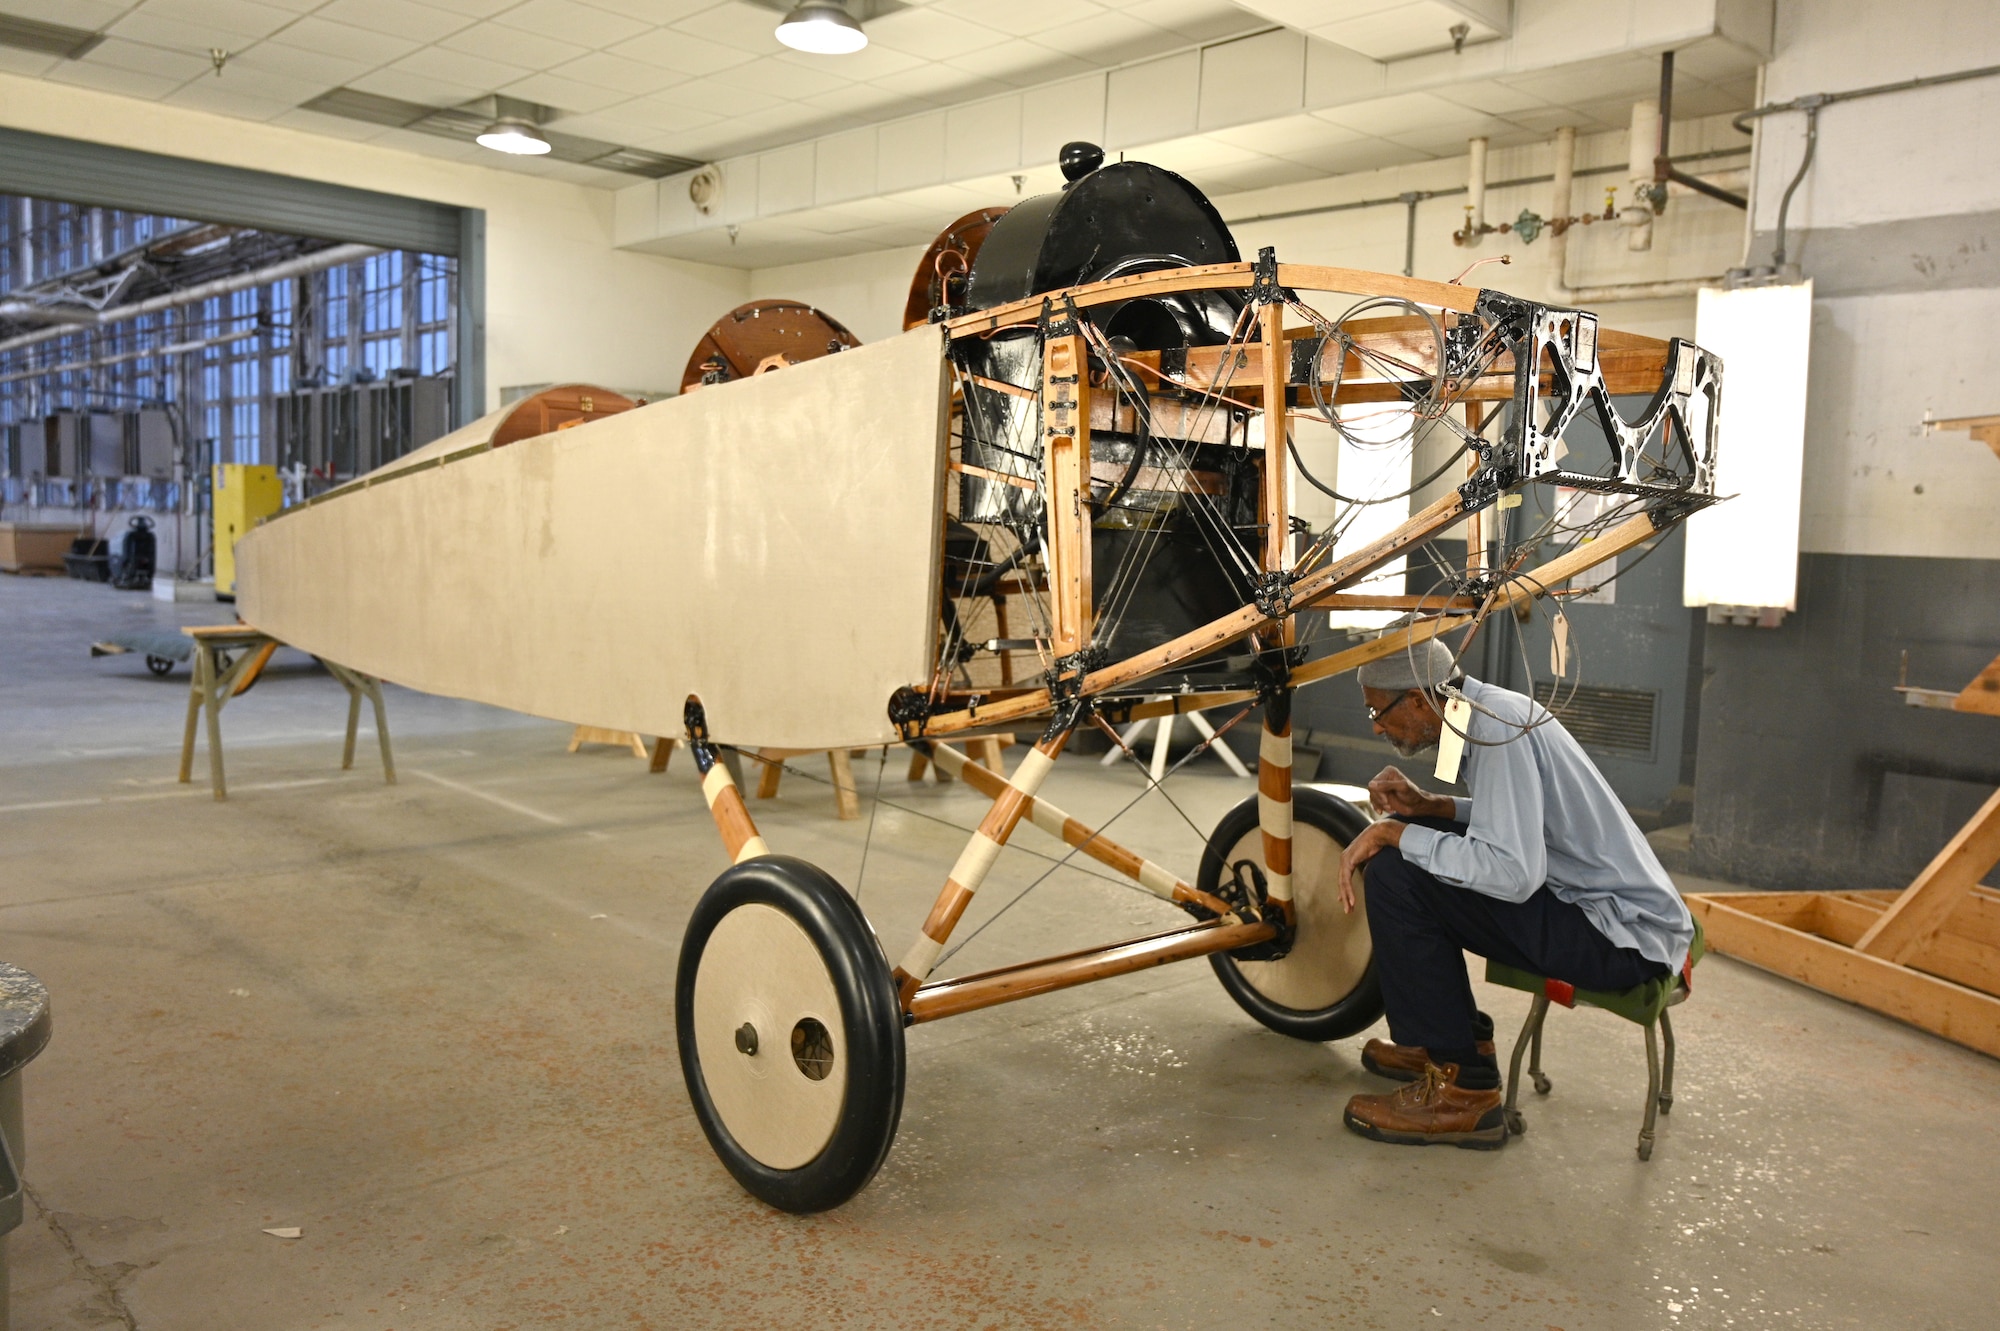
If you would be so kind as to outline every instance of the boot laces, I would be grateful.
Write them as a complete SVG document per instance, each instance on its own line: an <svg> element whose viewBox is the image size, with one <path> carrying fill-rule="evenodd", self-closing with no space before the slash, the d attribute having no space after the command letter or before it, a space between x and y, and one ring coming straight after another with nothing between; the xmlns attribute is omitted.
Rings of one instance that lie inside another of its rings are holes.
<svg viewBox="0 0 2000 1331"><path fill-rule="evenodd" d="M1397 1095L1408 1106L1430 1107L1436 1103L1453 1083L1456 1071L1427 1062L1421 1076L1416 1080L1405 1085Z"/></svg>

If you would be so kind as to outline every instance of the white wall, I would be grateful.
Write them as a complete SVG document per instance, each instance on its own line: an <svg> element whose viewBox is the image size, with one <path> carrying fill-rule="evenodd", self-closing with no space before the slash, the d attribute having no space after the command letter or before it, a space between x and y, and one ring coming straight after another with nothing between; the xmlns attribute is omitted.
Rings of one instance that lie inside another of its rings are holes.
<svg viewBox="0 0 2000 1331"><path fill-rule="evenodd" d="M36 80L0 75L0 125L484 209L487 214L487 394L491 405L504 385L574 380L638 387L675 386L690 348L711 322L748 296L748 274L612 248L613 192L430 157L372 143L353 142Z"/></svg>
<svg viewBox="0 0 2000 1331"><path fill-rule="evenodd" d="M918 245L846 257L752 270L748 275L750 299L795 299L811 304L846 327L865 343L880 341L901 332L903 312L914 275L927 246Z"/></svg>
<svg viewBox="0 0 2000 1331"><path fill-rule="evenodd" d="M1718 275L1741 260L1743 212L1698 196L1675 197L1656 226L1652 251L1630 252L1620 227L1602 222L1572 229L1567 277L1573 286ZM806 300L840 319L867 342L899 331L903 305L924 246L909 246L854 256L758 269L751 273L752 296ZM1263 246L1275 246L1282 261L1400 272L1405 258L1406 209L1396 205L1270 221L1244 221L1231 227L1246 259ZM1484 264L1468 281L1536 299L1559 300L1549 286L1548 237L1526 246L1514 234L1487 236L1476 249L1459 248L1450 237L1463 223L1464 196L1448 196L1419 204L1415 276L1450 280L1477 258L1509 254L1510 265ZM1455 188L1466 181L1465 157L1213 198L1225 218L1246 218L1417 191ZM1660 336L1693 334L1694 301L1691 296L1669 300L1621 301L1600 306L1610 326ZM1493 151L1489 157L1489 181L1548 175L1553 153L1545 143ZM1550 184L1495 190L1488 196L1488 221L1510 221L1525 208L1546 216L1553 210ZM1720 117L1676 125L1676 152L1696 152L1749 144ZM1605 186L1616 184L1621 204L1629 195L1622 172L1576 180L1569 211L1602 211ZM1579 139L1578 168L1623 163L1628 146L1623 133ZM1714 169L1745 165L1748 156L1717 160Z"/></svg>
<svg viewBox="0 0 2000 1331"><path fill-rule="evenodd" d="M1989 329L2000 323L2000 249L1989 242L2000 221L2000 180L1992 145L2000 139L2000 77L1836 103L1820 113L1817 156L1791 207L1791 254L1817 282L1801 538L1801 549L1814 552L2000 559L2000 466L1985 447L1961 434L1922 435L1924 410L1946 417L2000 412L2000 377ZM2000 24L1990 0L1914 0L1889 7L1867 0L1784 0L1779 9L1777 52L1765 75L1769 103L2000 63ZM1803 155L1805 117L1786 113L1762 120L1756 217L1760 256L1768 255L1780 197Z"/></svg>

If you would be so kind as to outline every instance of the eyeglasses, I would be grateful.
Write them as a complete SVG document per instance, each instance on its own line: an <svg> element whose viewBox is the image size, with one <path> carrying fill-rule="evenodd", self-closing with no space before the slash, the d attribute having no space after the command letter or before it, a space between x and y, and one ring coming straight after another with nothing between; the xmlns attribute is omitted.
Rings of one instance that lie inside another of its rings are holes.
<svg viewBox="0 0 2000 1331"><path fill-rule="evenodd" d="M1377 723L1412 695L1412 691L1406 691L1389 704L1378 711L1372 707L1366 708L1367 715L1371 723Z"/></svg>

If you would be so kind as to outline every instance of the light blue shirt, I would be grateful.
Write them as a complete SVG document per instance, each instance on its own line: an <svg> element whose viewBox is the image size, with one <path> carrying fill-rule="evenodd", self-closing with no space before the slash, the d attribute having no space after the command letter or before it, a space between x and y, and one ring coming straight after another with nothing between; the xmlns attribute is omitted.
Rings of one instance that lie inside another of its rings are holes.
<svg viewBox="0 0 2000 1331"><path fill-rule="evenodd" d="M1413 825L1405 829L1399 847L1406 860L1445 882L1508 902L1522 902L1544 887L1562 901L1576 904L1607 939L1680 971L1694 937L1691 914L1656 856L1608 783L1561 723L1526 696L1467 678L1462 691L1475 705L1468 733L1480 744L1466 744L1462 776L1472 798L1455 798L1455 818L1469 825L1462 836ZM1521 726L1540 721L1523 735Z"/></svg>

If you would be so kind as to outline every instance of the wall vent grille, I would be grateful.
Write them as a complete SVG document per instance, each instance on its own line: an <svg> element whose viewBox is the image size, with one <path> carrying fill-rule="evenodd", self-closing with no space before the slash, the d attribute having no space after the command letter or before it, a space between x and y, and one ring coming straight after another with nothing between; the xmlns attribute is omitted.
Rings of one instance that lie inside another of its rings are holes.
<svg viewBox="0 0 2000 1331"><path fill-rule="evenodd" d="M1577 685L1573 693L1566 684L1552 694L1561 706L1551 702L1553 683L1539 680L1534 687L1535 700L1554 711L1562 724L1585 749L1623 756L1649 756L1654 753L1658 692Z"/></svg>

